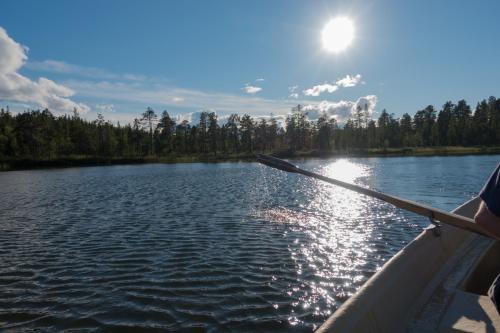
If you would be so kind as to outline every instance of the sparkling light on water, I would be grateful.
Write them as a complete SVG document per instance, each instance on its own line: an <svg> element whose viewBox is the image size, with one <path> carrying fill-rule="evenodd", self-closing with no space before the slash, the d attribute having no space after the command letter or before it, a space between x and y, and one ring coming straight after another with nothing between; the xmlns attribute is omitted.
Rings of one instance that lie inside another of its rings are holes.
<svg viewBox="0 0 500 333"><path fill-rule="evenodd" d="M314 316L328 316L340 300L344 300L353 293L357 285L371 274L374 270L366 267L370 251L366 245L371 236L372 227L371 223L375 217L373 206L380 203L351 191L316 180L306 180L301 190L308 194L300 205L299 210L294 210L281 207L264 211L266 218L273 222L290 224L294 230L300 230L302 237L296 239L289 247L291 258L295 261L298 282L290 285L288 294L297 300L293 303L294 307L310 310ZM315 171L326 176L352 183L359 183L359 179L372 176L368 166L342 159L327 164ZM300 324L300 319L293 315L288 319L291 324Z"/></svg>

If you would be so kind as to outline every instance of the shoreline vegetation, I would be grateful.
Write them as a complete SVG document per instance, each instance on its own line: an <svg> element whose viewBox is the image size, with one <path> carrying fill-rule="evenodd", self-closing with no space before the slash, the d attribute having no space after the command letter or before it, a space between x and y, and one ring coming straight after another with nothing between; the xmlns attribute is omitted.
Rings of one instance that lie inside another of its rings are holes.
<svg viewBox="0 0 500 333"><path fill-rule="evenodd" d="M319 158L349 156L412 156L494 154L500 154L500 99L492 96L477 103L474 110L464 99L455 103L448 101L438 110L429 105L411 116L405 112L399 119L384 109L375 120L368 103L360 103L347 110L348 118L340 118L341 124L337 122L338 114L330 114L325 110L319 114L299 104L286 116L251 117L247 114L242 115L234 114L222 117L211 111L201 111L196 119L191 115L191 120L172 118L166 110L159 115L150 107L130 124L123 125L106 120L101 113L94 121L82 118L76 108L72 114L55 115L49 110L30 110L13 114L7 109L0 109L0 170L120 164L241 161L254 160L255 153L260 152L283 158Z"/></svg>
<svg viewBox="0 0 500 333"><path fill-rule="evenodd" d="M164 157L148 156L133 158L113 158L93 156L69 156L60 158L48 159L30 159L24 158L0 160L0 171L8 171L75 167L98 166L125 165L130 165L154 163L163 164L188 163L210 163L254 161L256 155L252 154L191 156L174 156ZM445 146L443 147L414 147L378 149L362 149L347 151L297 151L263 152L280 158L295 159L320 158L325 158L374 157L421 157L444 156L485 155L500 154L500 146L492 147L473 147Z"/></svg>

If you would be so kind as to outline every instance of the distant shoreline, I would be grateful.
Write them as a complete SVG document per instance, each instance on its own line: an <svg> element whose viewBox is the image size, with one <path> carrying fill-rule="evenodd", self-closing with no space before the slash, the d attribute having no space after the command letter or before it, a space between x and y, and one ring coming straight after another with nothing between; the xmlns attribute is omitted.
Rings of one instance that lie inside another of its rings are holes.
<svg viewBox="0 0 500 333"><path fill-rule="evenodd" d="M0 171L28 170L58 168L115 165L128 165L154 163L174 164L179 163L209 163L251 161L255 160L255 156L252 152L251 154L240 154L232 155L222 154L214 155L210 154L197 156L181 156L159 157L150 156L142 157L118 158L87 156L70 156L51 159L31 159L27 158L5 159L0 159ZM321 151L317 150L309 151L286 151L274 152L270 154L282 158L296 159L317 158L348 157L374 157L449 156L478 155L483 155L500 154L500 147L461 147L452 146L448 147L418 147L375 149L354 149L347 151Z"/></svg>

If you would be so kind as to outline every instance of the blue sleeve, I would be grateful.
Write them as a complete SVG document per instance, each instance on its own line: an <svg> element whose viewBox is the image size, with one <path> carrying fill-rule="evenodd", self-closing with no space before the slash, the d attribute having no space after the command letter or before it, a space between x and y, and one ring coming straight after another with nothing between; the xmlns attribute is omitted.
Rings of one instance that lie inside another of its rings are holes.
<svg viewBox="0 0 500 333"><path fill-rule="evenodd" d="M479 195L486 205L489 211L500 218L500 164L499 164L487 182L484 186Z"/></svg>

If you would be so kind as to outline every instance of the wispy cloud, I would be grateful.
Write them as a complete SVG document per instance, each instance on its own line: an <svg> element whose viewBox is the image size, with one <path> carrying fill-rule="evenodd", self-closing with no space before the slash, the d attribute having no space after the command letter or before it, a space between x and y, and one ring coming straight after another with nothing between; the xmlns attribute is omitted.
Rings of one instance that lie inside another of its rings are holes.
<svg viewBox="0 0 500 333"><path fill-rule="evenodd" d="M114 112L115 110L115 106L112 104L95 104L94 108L97 110L107 112Z"/></svg>
<svg viewBox="0 0 500 333"><path fill-rule="evenodd" d="M288 87L289 94L289 98L298 99L299 95L297 92L298 88L298 85L296 85Z"/></svg>
<svg viewBox="0 0 500 333"><path fill-rule="evenodd" d="M262 82L266 80L263 78L258 78L254 81L257 82Z"/></svg>
<svg viewBox="0 0 500 333"><path fill-rule="evenodd" d="M248 94L255 94L263 90L262 89L262 88L257 86L253 86L248 84L244 86L246 87L241 88Z"/></svg>
<svg viewBox="0 0 500 333"><path fill-rule="evenodd" d="M241 114L248 113L254 115L265 115L270 113L281 114L286 114L297 101L267 99L253 96L242 96L216 92L182 88L160 84L151 85L146 83L101 81L97 82L88 80L68 80L64 83L84 98L113 103L118 111L120 105L129 105L128 111L135 109L129 106L155 106L188 112L195 110L214 109L221 113L237 113Z"/></svg>
<svg viewBox="0 0 500 333"><path fill-rule="evenodd" d="M0 101L23 103L37 107L44 108L48 108L54 111L66 112L71 111L75 108L82 112L86 112L90 109L87 105L75 102L68 98L74 95L74 91L68 87L58 84L53 81L43 77L39 77L38 81L34 81L20 74L19 71L25 64L27 60L27 49L15 41L7 34L6 30L0 27Z"/></svg>
<svg viewBox="0 0 500 333"><path fill-rule="evenodd" d="M325 92L332 93L336 91L341 87L353 87L361 83L362 78L360 74L356 74L358 75L352 76L348 75L345 77L336 81L336 82L332 84L328 83L320 84L322 85L317 85L303 91L304 95L308 96L312 96L316 97Z"/></svg>
<svg viewBox="0 0 500 333"><path fill-rule="evenodd" d="M145 76L127 73L121 74L111 72L100 68L81 66L57 60L45 60L43 61L31 61L26 63L26 68L34 71L38 71L48 73L53 73L64 74L81 77L105 80L115 80L138 81L142 81L146 79Z"/></svg>

